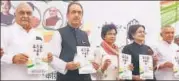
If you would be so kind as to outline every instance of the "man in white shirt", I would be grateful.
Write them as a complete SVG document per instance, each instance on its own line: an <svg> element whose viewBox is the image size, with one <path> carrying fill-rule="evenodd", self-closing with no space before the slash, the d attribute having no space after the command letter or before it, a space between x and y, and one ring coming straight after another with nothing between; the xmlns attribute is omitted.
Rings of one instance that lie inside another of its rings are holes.
<svg viewBox="0 0 179 81"><path fill-rule="evenodd" d="M34 29L33 30L30 24L30 20L32 16L32 8L26 3L20 3L17 8L15 14L15 24L7 28L1 28L1 49L2 49L4 53L1 58L1 80L37 80L42 79L41 76L42 75L38 75L28 74L27 68L26 64L29 59L31 55L31 54L29 51L29 44L33 43L32 42L37 36L42 38L43 40L43 36L38 32ZM48 61L46 62L51 62L52 58L52 54L48 53ZM53 46L54 44L52 43L49 45ZM55 51L51 53L56 53ZM55 40L57 39L52 39ZM54 42L56 41L51 41ZM58 45L58 42L57 43ZM55 46L54 47L55 49Z"/></svg>
<svg viewBox="0 0 179 81"><path fill-rule="evenodd" d="M174 28L170 26L164 26L163 28L162 26L161 33L162 41L160 42L159 43L156 48L156 51L158 55L158 60L159 58L157 65L157 69L155 73L156 79L159 80L178 80L172 75L174 74L173 70L173 66L172 59L173 61L175 54L176 56L176 51L179 49L177 45L173 43L174 35Z"/></svg>

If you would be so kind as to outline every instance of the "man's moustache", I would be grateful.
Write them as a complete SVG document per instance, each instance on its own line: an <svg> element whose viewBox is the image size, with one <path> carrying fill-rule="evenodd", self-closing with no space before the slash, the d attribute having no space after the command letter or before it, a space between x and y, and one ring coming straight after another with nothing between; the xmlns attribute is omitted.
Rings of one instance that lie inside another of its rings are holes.
<svg viewBox="0 0 179 81"><path fill-rule="evenodd" d="M23 18L20 19L23 21L29 21L29 19Z"/></svg>
<svg viewBox="0 0 179 81"><path fill-rule="evenodd" d="M29 23L29 20L20 20L23 21L28 21Z"/></svg>
<svg viewBox="0 0 179 81"><path fill-rule="evenodd" d="M72 20L79 20L79 18L75 18Z"/></svg>

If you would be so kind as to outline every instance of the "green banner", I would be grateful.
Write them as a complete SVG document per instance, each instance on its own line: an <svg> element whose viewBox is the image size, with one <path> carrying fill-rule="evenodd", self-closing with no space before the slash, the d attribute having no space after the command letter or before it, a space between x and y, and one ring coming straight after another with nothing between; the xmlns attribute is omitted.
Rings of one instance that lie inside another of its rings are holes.
<svg viewBox="0 0 179 81"><path fill-rule="evenodd" d="M173 2L172 4L166 5L161 5L161 9L160 7L161 11L161 22L162 26L166 25L170 25L176 23L178 20L179 22L179 2L177 1Z"/></svg>

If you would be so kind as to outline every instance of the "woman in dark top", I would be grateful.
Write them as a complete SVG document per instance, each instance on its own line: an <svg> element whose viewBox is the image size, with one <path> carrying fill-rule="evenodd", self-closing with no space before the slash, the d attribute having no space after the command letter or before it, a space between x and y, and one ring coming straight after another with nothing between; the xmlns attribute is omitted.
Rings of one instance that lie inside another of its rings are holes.
<svg viewBox="0 0 179 81"><path fill-rule="evenodd" d="M130 54L132 58L132 62L134 67L133 73L132 71L133 76L133 80L141 80L139 74L140 76L139 69L139 54L144 54L153 55L150 53L154 53L153 52L150 47L144 44L145 36L145 27L142 25L132 25L129 27L128 34L128 38L134 42L130 44L125 46L122 51L122 53L129 54Z"/></svg>

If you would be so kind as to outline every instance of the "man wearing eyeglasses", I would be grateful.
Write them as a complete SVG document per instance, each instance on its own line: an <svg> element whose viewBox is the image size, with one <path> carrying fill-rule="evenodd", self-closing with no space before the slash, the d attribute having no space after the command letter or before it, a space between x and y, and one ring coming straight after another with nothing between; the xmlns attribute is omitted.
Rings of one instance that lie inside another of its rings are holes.
<svg viewBox="0 0 179 81"><path fill-rule="evenodd" d="M43 42L43 37L39 32L32 28L31 24L32 10L32 9L29 4L25 3L20 3L17 7L16 11L15 12L15 24L7 28L1 28L1 49L3 54L1 57L1 80L42 80L41 75L35 74L28 74L27 64L29 60L29 57L31 60L31 56L33 54L29 52L30 48L29 49L29 44L31 44L34 40L34 38L39 37L41 37ZM52 59L53 58L51 53L48 53L47 60L46 62L50 63ZM56 43L58 42L53 42ZM36 38L35 40L37 40ZM53 47L52 49L54 49Z"/></svg>

